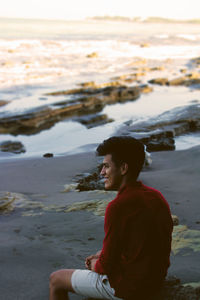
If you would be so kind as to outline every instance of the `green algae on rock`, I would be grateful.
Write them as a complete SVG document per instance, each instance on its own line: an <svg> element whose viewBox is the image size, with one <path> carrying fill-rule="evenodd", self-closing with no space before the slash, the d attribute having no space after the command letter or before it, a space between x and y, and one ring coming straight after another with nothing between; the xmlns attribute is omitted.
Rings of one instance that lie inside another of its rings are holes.
<svg viewBox="0 0 200 300"><path fill-rule="evenodd" d="M200 231L198 230L189 229L186 225L179 225L174 227L173 233L172 238L173 236L172 243L172 251L174 255L175 255L181 252L183 249L187 251L188 249L188 252L184 252L184 255L189 255L190 251L192 250L195 252L199 252L200 250Z"/></svg>
<svg viewBox="0 0 200 300"><path fill-rule="evenodd" d="M19 193L9 192L7 191L3 192L4 191L0 192L0 213L4 214L8 214L12 212L17 208L25 209L31 213L33 213L33 210L37 209L41 209L45 207L44 206L41 202L37 201L31 201L26 195Z"/></svg>
<svg viewBox="0 0 200 300"><path fill-rule="evenodd" d="M11 207L11 205L14 201L16 199L14 195L12 193L6 192L0 192L0 212L5 212L10 211Z"/></svg>
<svg viewBox="0 0 200 300"><path fill-rule="evenodd" d="M89 200L87 201L77 202L69 206L68 207L65 211L66 212L70 212L74 211L85 210L93 212L96 215L100 216L104 216L106 208L109 202L115 198L117 193L113 191L106 191L100 190L96 190L94 191L88 191L88 193L95 193L93 194L100 198L99 199ZM102 198L103 196L103 200Z"/></svg>

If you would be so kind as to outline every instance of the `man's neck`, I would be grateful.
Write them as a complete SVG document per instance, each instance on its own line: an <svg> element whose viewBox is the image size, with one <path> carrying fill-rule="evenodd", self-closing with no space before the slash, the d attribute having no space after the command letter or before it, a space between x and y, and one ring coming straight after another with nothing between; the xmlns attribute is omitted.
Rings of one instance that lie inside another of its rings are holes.
<svg viewBox="0 0 200 300"><path fill-rule="evenodd" d="M133 177L128 176L124 176L120 185L118 189L118 191L124 187L126 185L134 185L136 183L137 179L133 179Z"/></svg>

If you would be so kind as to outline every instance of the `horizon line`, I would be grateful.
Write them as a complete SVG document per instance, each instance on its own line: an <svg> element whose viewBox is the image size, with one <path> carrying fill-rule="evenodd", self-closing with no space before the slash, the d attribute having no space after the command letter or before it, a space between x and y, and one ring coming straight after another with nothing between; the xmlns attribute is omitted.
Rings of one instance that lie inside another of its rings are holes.
<svg viewBox="0 0 200 300"><path fill-rule="evenodd" d="M154 22L158 21L173 22L190 23L194 22L200 23L200 18L196 18L180 19L170 18L159 16L149 16L145 17L139 16L132 16L134 17L119 15L114 16L108 15L95 15L93 16L88 16L81 18L67 18L63 19L55 18L47 18L27 17L17 17L19 16L14 17L0 16L0 19L18 20L35 21L56 21L60 22L69 21L79 21L96 20L101 21L105 20L110 21L122 21L141 22L145 22L144 23L149 21Z"/></svg>

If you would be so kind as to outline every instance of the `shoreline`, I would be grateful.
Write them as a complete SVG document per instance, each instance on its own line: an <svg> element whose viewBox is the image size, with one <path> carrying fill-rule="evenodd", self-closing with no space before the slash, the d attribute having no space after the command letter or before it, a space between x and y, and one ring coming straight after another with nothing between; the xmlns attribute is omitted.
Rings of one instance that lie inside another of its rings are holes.
<svg viewBox="0 0 200 300"><path fill-rule="evenodd" d="M96 144L86 144L68 151L60 153L51 152L46 152L44 151L40 153L30 154L29 153L23 154L15 154L10 152L6 152L0 151L0 163L5 161L26 160L39 159L44 157L44 155L49 153L53 155L53 157L62 157L69 156L73 154L78 154L85 153L89 151L90 152L94 151L98 143L94 143ZM175 139L175 147L176 147L174 151L179 151L186 150L190 149L199 145L200 135L199 131L195 133L190 133L179 136Z"/></svg>

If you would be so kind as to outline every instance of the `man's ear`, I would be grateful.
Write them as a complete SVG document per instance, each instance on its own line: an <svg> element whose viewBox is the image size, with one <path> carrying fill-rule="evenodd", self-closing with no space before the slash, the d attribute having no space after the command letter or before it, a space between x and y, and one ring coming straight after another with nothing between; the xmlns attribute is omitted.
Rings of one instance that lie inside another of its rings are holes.
<svg viewBox="0 0 200 300"><path fill-rule="evenodd" d="M125 162L124 161L121 165L121 169L120 167L121 171L121 175L123 175L127 174L128 170L128 164Z"/></svg>

